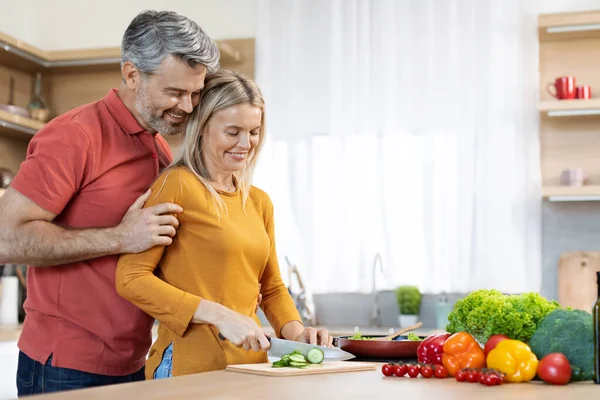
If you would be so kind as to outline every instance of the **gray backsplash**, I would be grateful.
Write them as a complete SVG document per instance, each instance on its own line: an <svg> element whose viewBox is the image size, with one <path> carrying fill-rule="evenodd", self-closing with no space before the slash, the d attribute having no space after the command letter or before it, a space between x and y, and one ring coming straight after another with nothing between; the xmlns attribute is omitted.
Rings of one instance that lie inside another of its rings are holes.
<svg viewBox="0 0 600 400"><path fill-rule="evenodd" d="M548 299L558 299L557 267L560 256L563 252L578 251L600 251L600 202L554 202L544 201L542 209L542 279L540 293ZM372 297L368 294L354 293L329 293L313 295L318 325L339 326L354 326L365 327L370 325ZM378 294L381 313L381 327L398 327L398 313L394 291L383 291ZM425 328L436 328L436 305L439 300L439 295L424 293L421 307L420 318ZM451 293L447 295L449 304L453 304L467 293ZM261 316L262 321L267 321Z"/></svg>
<svg viewBox="0 0 600 400"><path fill-rule="evenodd" d="M367 294L351 293L332 293L330 294L317 294L313 296L318 325L345 326L356 326L363 327L370 326L372 296ZM396 302L395 293L390 290L378 292L381 320L381 327L399 327L398 318L399 314ZM436 305L440 299L440 295L424 294L422 300L420 316L424 328L436 328ZM448 302L452 305L467 294L451 293L446 295Z"/></svg>
<svg viewBox="0 0 600 400"><path fill-rule="evenodd" d="M554 202L544 201L542 209L542 263L543 273L541 294L550 299L558 300L558 278L557 270L560 257L562 253L574 251L600 251L600 202Z"/></svg>

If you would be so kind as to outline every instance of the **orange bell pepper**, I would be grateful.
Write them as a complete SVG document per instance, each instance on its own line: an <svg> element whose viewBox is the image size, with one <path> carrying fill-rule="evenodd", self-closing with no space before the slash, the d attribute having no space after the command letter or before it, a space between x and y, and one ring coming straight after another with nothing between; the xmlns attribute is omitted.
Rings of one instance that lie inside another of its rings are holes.
<svg viewBox="0 0 600 400"><path fill-rule="evenodd" d="M473 336L465 332L459 332L450 336L445 342L443 347L442 362L448 371L450 375L454 376L460 370L464 368L481 368L485 367L486 358L483 350Z"/></svg>
<svg viewBox="0 0 600 400"><path fill-rule="evenodd" d="M492 368L500 371L504 373L506 382L526 382L532 380L536 374L538 363L538 359L527 344L517 340L506 339L500 342L487 356L487 364L488 368Z"/></svg>

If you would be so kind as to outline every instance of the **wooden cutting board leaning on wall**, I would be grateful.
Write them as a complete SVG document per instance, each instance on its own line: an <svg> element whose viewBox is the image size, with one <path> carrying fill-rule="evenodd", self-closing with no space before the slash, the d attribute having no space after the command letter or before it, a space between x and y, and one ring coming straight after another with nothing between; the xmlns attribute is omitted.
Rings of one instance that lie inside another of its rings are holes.
<svg viewBox="0 0 600 400"><path fill-rule="evenodd" d="M564 307L570 306L572 308L592 312L592 308L598 296L598 290L596 272L600 271L600 252L569 252L561 254L558 267L558 301Z"/></svg>

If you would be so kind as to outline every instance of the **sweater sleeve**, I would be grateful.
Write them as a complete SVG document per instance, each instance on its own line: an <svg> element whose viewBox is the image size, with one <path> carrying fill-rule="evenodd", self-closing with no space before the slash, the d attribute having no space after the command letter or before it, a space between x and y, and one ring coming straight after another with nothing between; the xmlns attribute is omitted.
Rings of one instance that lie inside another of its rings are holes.
<svg viewBox="0 0 600 400"><path fill-rule="evenodd" d="M116 271L116 287L118 294L145 312L161 322L172 331L178 335L183 336L190 322L200 303L201 298L177 288L165 282L154 274L164 252L166 246L156 246L139 254L124 254L120 256ZM182 180L183 178L176 170L166 172L158 178L152 186L152 193L150 199L146 202L145 207L167 202L180 204L185 211ZM177 241L177 236L173 239Z"/></svg>
<svg viewBox="0 0 600 400"><path fill-rule="evenodd" d="M302 323L301 318L292 298L281 277L275 243L273 206L271 201L266 192L264 195L266 199L262 202L263 216L266 230L270 240L270 254L265 268L260 280L261 284L263 299L261 307L274 330L277 336L281 338L281 329L288 323L292 321L298 321Z"/></svg>

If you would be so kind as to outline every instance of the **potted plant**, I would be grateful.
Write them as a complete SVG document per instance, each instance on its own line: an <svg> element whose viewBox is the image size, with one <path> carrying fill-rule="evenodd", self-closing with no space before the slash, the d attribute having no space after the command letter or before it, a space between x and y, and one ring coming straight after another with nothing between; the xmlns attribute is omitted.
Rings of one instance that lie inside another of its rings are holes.
<svg viewBox="0 0 600 400"><path fill-rule="evenodd" d="M399 287L395 290L399 314L399 321L400 327L407 327L417 323L421 305L422 296L419 290L416 286L405 285Z"/></svg>

